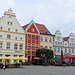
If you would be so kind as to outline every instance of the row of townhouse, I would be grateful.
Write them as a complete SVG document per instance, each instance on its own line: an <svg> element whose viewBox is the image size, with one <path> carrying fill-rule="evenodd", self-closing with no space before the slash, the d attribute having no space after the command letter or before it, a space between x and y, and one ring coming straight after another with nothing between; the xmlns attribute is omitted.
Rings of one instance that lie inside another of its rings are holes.
<svg viewBox="0 0 75 75"><path fill-rule="evenodd" d="M19 25L21 24L17 21L15 13L12 13L14 12L10 9L7 10L9 11L5 11L4 16L3 15L1 19L0 17L0 57L7 56L7 57L9 56L18 57L25 56L23 57L28 57L28 61L31 62L36 55L36 50L39 48L49 48L53 50L53 37L51 33L49 31L44 25L36 23L32 20L29 24L23 26ZM15 60L7 60L8 64L9 63L17 62ZM2 61L1 59L0 61ZM20 62L19 60L18 62Z"/></svg>
<svg viewBox="0 0 75 75"><path fill-rule="evenodd" d="M63 54L64 56L75 55L75 37L74 33L69 33L71 34L67 37L64 37L63 39L61 32L57 30L54 36L54 45L53 43L54 50L54 54L55 56L59 56L60 58L61 52L62 50L63 52Z"/></svg>
<svg viewBox="0 0 75 75"><path fill-rule="evenodd" d="M1 19L0 17L0 57L6 56L21 57L21 56L26 57L28 58L28 62L31 62L32 61L35 56L36 58L36 50L40 48L45 48L53 50L54 54L54 56L60 56L61 54L61 50L63 50L64 54L64 56L70 55L74 55L75 53L75 36L72 32L69 36L70 37L67 37L63 38L61 33L59 32L61 31L56 31L55 35L52 35L49 30L44 26L46 25L36 23L32 20L30 23L23 26L22 27L18 21L17 21L15 13L12 13L14 12L10 9L7 10L9 11L5 11L4 16L3 15ZM15 60L7 60L8 64L9 63L17 62ZM18 62L21 62L21 60L19 61L18 59ZM0 61L2 61L1 59ZM24 60L23 61L24 63Z"/></svg>

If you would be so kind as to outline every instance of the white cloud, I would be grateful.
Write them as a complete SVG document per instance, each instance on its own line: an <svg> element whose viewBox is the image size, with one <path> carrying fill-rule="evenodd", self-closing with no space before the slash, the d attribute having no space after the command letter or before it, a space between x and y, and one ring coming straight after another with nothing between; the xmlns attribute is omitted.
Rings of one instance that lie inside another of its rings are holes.
<svg viewBox="0 0 75 75"><path fill-rule="evenodd" d="M33 16L35 21L36 22L40 23L45 24L46 27L54 34L56 30L60 30L62 32L63 36L68 36L70 32L74 32L75 34L75 20L74 22L75 18L75 0L32 0L34 1L30 0L0 0L0 15L2 16L5 10L6 11L8 10L6 9L12 8L15 13L16 13L17 17L17 18L20 22L22 25L29 23L32 19Z"/></svg>

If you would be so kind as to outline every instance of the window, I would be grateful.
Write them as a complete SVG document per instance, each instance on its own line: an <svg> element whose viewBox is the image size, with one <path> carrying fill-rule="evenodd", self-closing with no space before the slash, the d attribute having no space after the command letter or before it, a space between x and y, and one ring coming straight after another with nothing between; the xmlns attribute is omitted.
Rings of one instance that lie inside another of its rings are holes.
<svg viewBox="0 0 75 75"><path fill-rule="evenodd" d="M10 28L8 28L8 31L10 31Z"/></svg>
<svg viewBox="0 0 75 75"><path fill-rule="evenodd" d="M2 49L2 43L0 43L0 49Z"/></svg>
<svg viewBox="0 0 75 75"><path fill-rule="evenodd" d="M14 57L17 57L17 55L14 55Z"/></svg>
<svg viewBox="0 0 75 75"><path fill-rule="evenodd" d="M32 40L34 40L34 36L32 36Z"/></svg>
<svg viewBox="0 0 75 75"><path fill-rule="evenodd" d="M2 35L0 35L0 38L2 38Z"/></svg>
<svg viewBox="0 0 75 75"><path fill-rule="evenodd" d="M52 51L52 46L50 46L49 47Z"/></svg>
<svg viewBox="0 0 75 75"><path fill-rule="evenodd" d="M42 29L40 32L41 33L43 33Z"/></svg>
<svg viewBox="0 0 75 75"><path fill-rule="evenodd" d="M9 22L6 23L9 25Z"/></svg>
<svg viewBox="0 0 75 75"><path fill-rule="evenodd" d="M46 34L49 34L49 32L46 32Z"/></svg>
<svg viewBox="0 0 75 75"><path fill-rule="evenodd" d="M41 48L43 48L42 44L40 47Z"/></svg>
<svg viewBox="0 0 75 75"><path fill-rule="evenodd" d="M30 36L28 36L29 41L30 40Z"/></svg>
<svg viewBox="0 0 75 75"><path fill-rule="evenodd" d="M34 55L34 52L32 52L32 55Z"/></svg>
<svg viewBox="0 0 75 75"><path fill-rule="evenodd" d="M36 48L38 48L38 44L36 44Z"/></svg>
<svg viewBox="0 0 75 75"><path fill-rule="evenodd" d="M2 57L2 54L0 54L0 57Z"/></svg>
<svg viewBox="0 0 75 75"><path fill-rule="evenodd" d="M46 46L44 47L48 49L48 46Z"/></svg>
<svg viewBox="0 0 75 75"><path fill-rule="evenodd" d="M14 38L17 40L17 37Z"/></svg>
<svg viewBox="0 0 75 75"><path fill-rule="evenodd" d="M55 47L54 52L56 52L56 48Z"/></svg>
<svg viewBox="0 0 75 75"><path fill-rule="evenodd" d="M34 32L34 29L32 27L32 32Z"/></svg>
<svg viewBox="0 0 75 75"><path fill-rule="evenodd" d="M60 48L58 48L58 52L60 52Z"/></svg>
<svg viewBox="0 0 75 75"><path fill-rule="evenodd" d="M0 27L0 30L2 30L2 27Z"/></svg>
<svg viewBox="0 0 75 75"><path fill-rule="evenodd" d="M65 47L65 53L67 53L67 49Z"/></svg>
<svg viewBox="0 0 75 75"><path fill-rule="evenodd" d="M22 37L19 39L22 40Z"/></svg>
<svg viewBox="0 0 75 75"><path fill-rule="evenodd" d="M8 17L11 18L11 16Z"/></svg>
<svg viewBox="0 0 75 75"><path fill-rule="evenodd" d="M28 55L30 55L30 52L28 52Z"/></svg>
<svg viewBox="0 0 75 75"><path fill-rule="evenodd" d="M41 41L43 41L43 37L41 37Z"/></svg>
<svg viewBox="0 0 75 75"><path fill-rule="evenodd" d="M12 22L8 21L7 23L8 25L12 25Z"/></svg>
<svg viewBox="0 0 75 75"><path fill-rule="evenodd" d="M60 40L60 37L57 37L57 40Z"/></svg>
<svg viewBox="0 0 75 75"><path fill-rule="evenodd" d="M71 47L71 42L70 45Z"/></svg>
<svg viewBox="0 0 75 75"><path fill-rule="evenodd" d="M74 40L75 39L71 38L71 42L74 42Z"/></svg>
<svg viewBox="0 0 75 75"><path fill-rule="evenodd" d="M10 49L10 43L7 43L7 49Z"/></svg>
<svg viewBox="0 0 75 75"><path fill-rule="evenodd" d="M32 44L32 48L34 48L34 44Z"/></svg>
<svg viewBox="0 0 75 75"><path fill-rule="evenodd" d="M11 24L12 26L12 21Z"/></svg>
<svg viewBox="0 0 75 75"><path fill-rule="evenodd" d="M48 38L46 36L45 38L45 42L48 42Z"/></svg>
<svg viewBox="0 0 75 75"><path fill-rule="evenodd" d="M11 36L9 35L7 35L7 39L10 39Z"/></svg>
<svg viewBox="0 0 75 75"><path fill-rule="evenodd" d="M63 48L61 48L61 51L63 51Z"/></svg>
<svg viewBox="0 0 75 75"><path fill-rule="evenodd" d="M55 42L55 45L57 45L57 42Z"/></svg>
<svg viewBox="0 0 75 75"><path fill-rule="evenodd" d="M36 37L36 40L38 40L38 37Z"/></svg>
<svg viewBox="0 0 75 75"><path fill-rule="evenodd" d="M16 29L15 31L17 32L19 30Z"/></svg>
<svg viewBox="0 0 75 75"><path fill-rule="evenodd" d="M17 49L17 44L14 44L14 49Z"/></svg>
<svg viewBox="0 0 75 75"><path fill-rule="evenodd" d="M19 49L22 50L23 46L24 45L19 45Z"/></svg>
<svg viewBox="0 0 75 75"><path fill-rule="evenodd" d="M28 48L30 48L30 44L28 44Z"/></svg>
<svg viewBox="0 0 75 75"><path fill-rule="evenodd" d="M74 49L72 49L72 53L74 53Z"/></svg>
<svg viewBox="0 0 75 75"><path fill-rule="evenodd" d="M49 38L49 42L51 43L52 42L52 38Z"/></svg>
<svg viewBox="0 0 75 75"><path fill-rule="evenodd" d="M69 53L71 53L71 50L69 48Z"/></svg>

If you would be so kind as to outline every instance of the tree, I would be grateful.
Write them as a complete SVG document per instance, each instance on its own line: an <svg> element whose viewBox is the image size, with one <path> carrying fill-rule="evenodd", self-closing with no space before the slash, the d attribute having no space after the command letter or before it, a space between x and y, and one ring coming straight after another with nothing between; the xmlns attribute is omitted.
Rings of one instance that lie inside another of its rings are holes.
<svg viewBox="0 0 75 75"><path fill-rule="evenodd" d="M39 57L42 55L40 54L44 55L44 53L47 59L48 61L48 59L52 59L53 57L53 50L43 48L41 49L37 49L36 52L36 56Z"/></svg>

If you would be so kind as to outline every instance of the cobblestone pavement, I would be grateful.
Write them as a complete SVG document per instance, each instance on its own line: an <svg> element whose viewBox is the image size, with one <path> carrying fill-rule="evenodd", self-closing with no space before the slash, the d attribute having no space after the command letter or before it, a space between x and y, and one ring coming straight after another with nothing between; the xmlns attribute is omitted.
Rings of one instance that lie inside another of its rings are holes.
<svg viewBox="0 0 75 75"><path fill-rule="evenodd" d="M3 70L0 69L0 75L75 75L75 66L69 66L65 67L61 66L63 67L59 66L24 66L21 68L10 68L5 70L1 69Z"/></svg>

